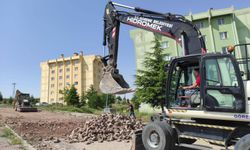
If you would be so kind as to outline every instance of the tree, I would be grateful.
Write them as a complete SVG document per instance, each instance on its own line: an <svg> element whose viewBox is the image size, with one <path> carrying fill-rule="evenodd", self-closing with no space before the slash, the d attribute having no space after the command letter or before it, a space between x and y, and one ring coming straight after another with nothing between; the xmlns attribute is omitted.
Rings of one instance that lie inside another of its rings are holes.
<svg viewBox="0 0 250 150"><path fill-rule="evenodd" d="M40 99L38 98L34 98L34 96L32 94L29 99L31 104L34 105L40 101Z"/></svg>
<svg viewBox="0 0 250 150"><path fill-rule="evenodd" d="M121 103L122 101L122 100L121 96L117 96L116 99L116 103Z"/></svg>
<svg viewBox="0 0 250 150"><path fill-rule="evenodd" d="M3 96L1 92L0 93L0 102L3 101Z"/></svg>
<svg viewBox="0 0 250 150"><path fill-rule="evenodd" d="M13 98L11 96L8 100L8 104L12 104L13 102Z"/></svg>
<svg viewBox="0 0 250 150"><path fill-rule="evenodd" d="M101 97L100 96L96 90L94 88L92 84L91 86L87 92L86 93L86 98L88 102L87 103L89 107L97 109L98 108L103 108L105 104L105 101L102 101Z"/></svg>
<svg viewBox="0 0 250 150"><path fill-rule="evenodd" d="M132 104L134 105L135 109L139 109L140 104L141 104L137 98L135 93L131 99Z"/></svg>
<svg viewBox="0 0 250 150"><path fill-rule="evenodd" d="M87 92L86 93L85 97L87 101L87 103L89 107L97 109L98 108L103 108L105 107L107 98L108 98L108 105L110 105L115 102L115 96L111 94L101 94L96 91L93 86L92 84L91 86Z"/></svg>
<svg viewBox="0 0 250 150"><path fill-rule="evenodd" d="M64 95L64 101L65 101L67 105L78 106L79 106L79 97L77 93L77 90L73 84L70 88L70 89L65 88L65 89L58 92Z"/></svg>
<svg viewBox="0 0 250 150"><path fill-rule="evenodd" d="M166 83L166 77L165 66L168 62L164 58L168 55L164 53L162 47L161 49L161 44L159 40L156 35L154 42L153 40L154 45L152 48L153 52L146 52L145 54L145 58L143 64L145 69L137 70L136 80L135 83L137 86L137 90L135 94L136 98L141 104L142 102L151 104L153 107L158 106L163 102L163 101L165 97L166 86L165 81Z"/></svg>
<svg viewBox="0 0 250 150"><path fill-rule="evenodd" d="M86 96L84 92L83 91L80 97L79 107L80 105L80 107L86 105L86 100L87 100Z"/></svg>

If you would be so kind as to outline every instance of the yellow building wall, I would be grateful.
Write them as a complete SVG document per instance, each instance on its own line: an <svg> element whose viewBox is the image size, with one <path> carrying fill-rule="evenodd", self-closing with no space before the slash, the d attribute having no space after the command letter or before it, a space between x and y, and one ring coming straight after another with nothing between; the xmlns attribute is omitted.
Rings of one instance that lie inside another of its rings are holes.
<svg viewBox="0 0 250 150"><path fill-rule="evenodd" d="M85 92L89 89L92 84L96 90L99 91L99 84L101 79L102 71L102 63L99 57L93 55L85 56L76 54L71 57L63 57L53 60L49 60L45 62L40 62L41 72L41 94L40 102L46 102L50 104L55 103L64 103L63 96L59 91L65 88L69 88L69 87L74 84L80 97L83 92Z"/></svg>

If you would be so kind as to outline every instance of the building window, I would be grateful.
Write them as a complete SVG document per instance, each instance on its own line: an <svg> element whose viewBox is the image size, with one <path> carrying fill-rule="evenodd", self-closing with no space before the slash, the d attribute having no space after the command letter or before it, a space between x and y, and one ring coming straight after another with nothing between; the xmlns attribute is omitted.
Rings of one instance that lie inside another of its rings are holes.
<svg viewBox="0 0 250 150"><path fill-rule="evenodd" d="M69 79L71 77L68 75L66 75L66 78Z"/></svg>
<svg viewBox="0 0 250 150"><path fill-rule="evenodd" d="M51 97L50 101L54 101L53 97L52 99Z"/></svg>
<svg viewBox="0 0 250 150"><path fill-rule="evenodd" d="M66 61L65 65L66 63L66 65L70 65L70 61Z"/></svg>
<svg viewBox="0 0 250 150"><path fill-rule="evenodd" d="M62 73L63 69L59 69L59 73Z"/></svg>
<svg viewBox="0 0 250 150"><path fill-rule="evenodd" d="M204 23L202 22L198 22L195 24L197 28L202 29L200 28L204 28Z"/></svg>
<svg viewBox="0 0 250 150"><path fill-rule="evenodd" d="M169 42L167 41L165 41L161 43L161 48L165 49L169 47Z"/></svg>
<svg viewBox="0 0 250 150"><path fill-rule="evenodd" d="M63 63L61 62L57 64L59 65L57 66L62 67L63 65Z"/></svg>
<svg viewBox="0 0 250 150"><path fill-rule="evenodd" d="M225 18L219 18L217 21L218 25L222 25L225 24L224 19Z"/></svg>
<svg viewBox="0 0 250 150"><path fill-rule="evenodd" d="M78 74L74 74L74 78L77 78L78 76Z"/></svg>
<svg viewBox="0 0 250 150"><path fill-rule="evenodd" d="M59 76L59 80L62 80L62 76Z"/></svg>
<svg viewBox="0 0 250 150"><path fill-rule="evenodd" d="M69 72L70 70L70 68L67 68L66 71Z"/></svg>
<svg viewBox="0 0 250 150"><path fill-rule="evenodd" d="M59 83L59 87L63 86L62 85L62 83Z"/></svg>
<svg viewBox="0 0 250 150"><path fill-rule="evenodd" d="M78 85L78 84L77 80L74 84L74 85Z"/></svg>
<svg viewBox="0 0 250 150"><path fill-rule="evenodd" d="M74 63L75 65L79 63L79 60L75 60Z"/></svg>
<svg viewBox="0 0 250 150"><path fill-rule="evenodd" d="M55 87L54 86L54 84L51 84L51 88Z"/></svg>
<svg viewBox="0 0 250 150"><path fill-rule="evenodd" d="M52 82L54 79L54 77L51 77Z"/></svg>
<svg viewBox="0 0 250 150"><path fill-rule="evenodd" d="M68 82L66 82L66 85L69 86L71 84Z"/></svg>
<svg viewBox="0 0 250 150"><path fill-rule="evenodd" d="M75 67L74 70L77 71L78 71L78 67Z"/></svg>
<svg viewBox="0 0 250 150"><path fill-rule="evenodd" d="M227 47L225 46L226 47L222 47L222 51L223 53L227 53Z"/></svg>
<svg viewBox="0 0 250 150"><path fill-rule="evenodd" d="M54 91L52 91L51 90L50 95L53 95L54 93Z"/></svg>
<svg viewBox="0 0 250 150"><path fill-rule="evenodd" d="M54 74L55 72L55 70L53 70L52 69L51 74Z"/></svg>
<svg viewBox="0 0 250 150"><path fill-rule="evenodd" d="M49 66L54 67L55 67L55 64L54 63Z"/></svg>
<svg viewBox="0 0 250 150"><path fill-rule="evenodd" d="M219 33L220 35L220 39L223 40L227 39L228 37L227 32L221 32Z"/></svg>
<svg viewBox="0 0 250 150"><path fill-rule="evenodd" d="M59 100L62 101L63 99L63 97L60 97Z"/></svg>

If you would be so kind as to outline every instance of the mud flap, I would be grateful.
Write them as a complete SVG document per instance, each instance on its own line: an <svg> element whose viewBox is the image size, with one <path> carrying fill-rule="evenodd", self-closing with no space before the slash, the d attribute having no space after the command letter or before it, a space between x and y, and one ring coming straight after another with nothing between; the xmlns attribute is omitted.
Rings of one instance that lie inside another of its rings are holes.
<svg viewBox="0 0 250 150"><path fill-rule="evenodd" d="M135 132L132 139L132 146L130 150L145 150L145 148L142 141L142 130L137 130L139 131L135 131Z"/></svg>
<svg viewBox="0 0 250 150"><path fill-rule="evenodd" d="M124 79L122 75L108 72L105 72L103 75L102 79L99 86L101 91L106 94L123 94L127 93L134 92L134 90L132 90Z"/></svg>

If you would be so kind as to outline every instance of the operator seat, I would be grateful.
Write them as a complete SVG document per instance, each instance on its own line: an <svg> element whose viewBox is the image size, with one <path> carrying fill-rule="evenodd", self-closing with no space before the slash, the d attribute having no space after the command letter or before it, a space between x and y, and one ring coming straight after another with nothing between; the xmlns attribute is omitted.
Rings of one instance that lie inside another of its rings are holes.
<svg viewBox="0 0 250 150"><path fill-rule="evenodd" d="M214 110L214 108L219 106L219 104L216 98L213 96L209 94L206 94L204 100L204 104L208 111L209 110Z"/></svg>
<svg viewBox="0 0 250 150"><path fill-rule="evenodd" d="M190 99L191 107L197 107L201 104L200 93L198 89L196 92L191 95Z"/></svg>

